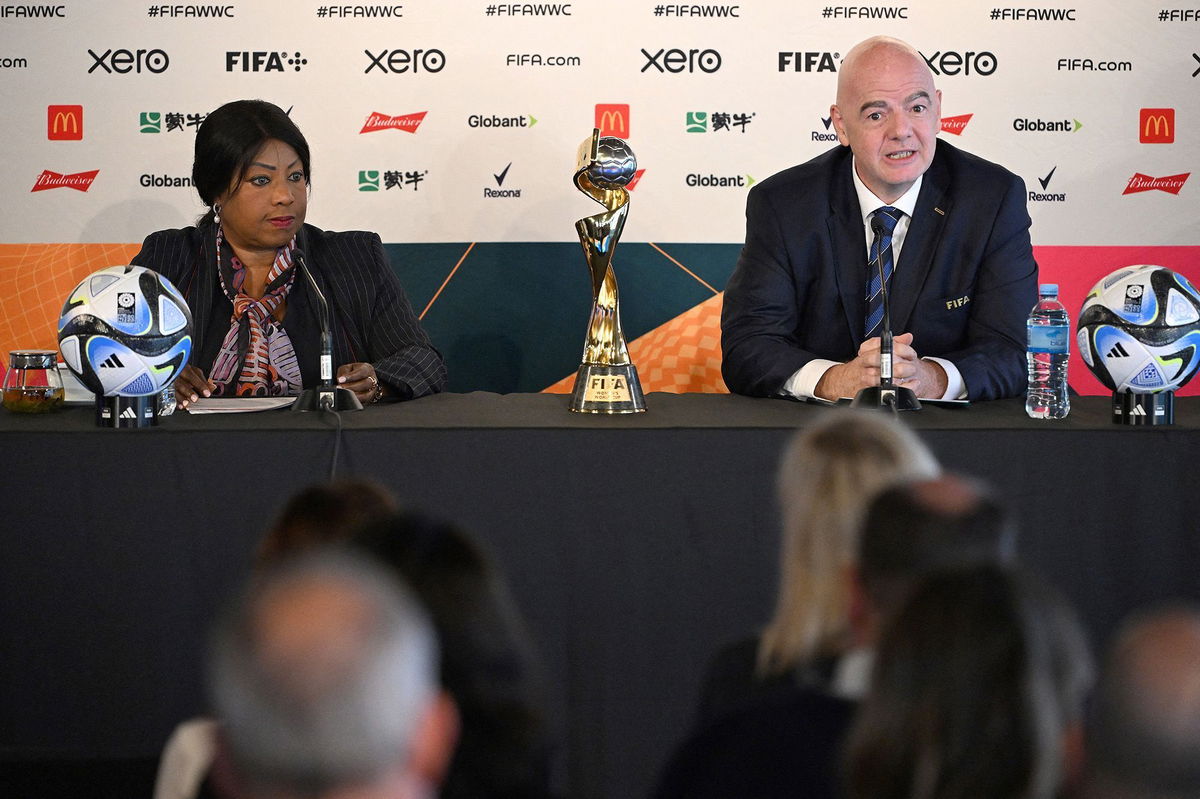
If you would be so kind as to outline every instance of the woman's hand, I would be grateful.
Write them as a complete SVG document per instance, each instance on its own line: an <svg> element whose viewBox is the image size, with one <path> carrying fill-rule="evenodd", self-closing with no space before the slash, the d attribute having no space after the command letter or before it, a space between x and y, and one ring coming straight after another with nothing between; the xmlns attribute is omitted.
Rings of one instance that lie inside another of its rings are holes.
<svg viewBox="0 0 1200 799"><path fill-rule="evenodd" d="M194 366L184 366L174 384L175 397L180 408L186 409L189 403L197 401L200 396L209 397L216 388L215 383L207 379L203 371Z"/></svg>
<svg viewBox="0 0 1200 799"><path fill-rule="evenodd" d="M374 368L371 364L359 362L342 365L337 371L337 384L352 391L364 406L375 401L379 382Z"/></svg>

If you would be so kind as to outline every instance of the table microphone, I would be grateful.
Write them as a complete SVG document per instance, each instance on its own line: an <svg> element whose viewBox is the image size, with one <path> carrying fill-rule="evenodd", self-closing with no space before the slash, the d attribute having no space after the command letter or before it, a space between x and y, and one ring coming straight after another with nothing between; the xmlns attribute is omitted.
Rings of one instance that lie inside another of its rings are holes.
<svg viewBox="0 0 1200 799"><path fill-rule="evenodd" d="M355 394L347 388L335 386L333 370L332 338L329 307L327 301L306 264L303 251L297 248L292 251L292 258L298 268L305 276L317 299L321 329L320 338L320 382L316 388L304 390L292 405L292 411L323 411L362 410L362 405Z"/></svg>
<svg viewBox="0 0 1200 799"><path fill-rule="evenodd" d="M883 260L881 256L876 262L881 281L882 315L880 342L880 382L878 386L869 386L860 390L852 401L851 406L858 408L889 408L894 412L902 410L921 410L921 405L915 394L910 388L894 385L892 372L893 362L893 333L891 324L889 295L882 265ZM871 227L876 240L881 241L884 234L882 225L874 214L871 219Z"/></svg>

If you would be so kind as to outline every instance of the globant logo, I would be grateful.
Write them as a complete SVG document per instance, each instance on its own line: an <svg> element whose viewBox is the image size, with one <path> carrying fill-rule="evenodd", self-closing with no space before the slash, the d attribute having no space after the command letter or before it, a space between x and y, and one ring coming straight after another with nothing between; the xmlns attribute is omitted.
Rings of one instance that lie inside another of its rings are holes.
<svg viewBox="0 0 1200 799"><path fill-rule="evenodd" d="M226 72L238 71L243 72L285 72L285 63L298 73L308 62L303 56L297 51L290 56L287 52L251 51L226 51Z"/></svg>
<svg viewBox="0 0 1200 799"><path fill-rule="evenodd" d="M1078 131L1083 125L1076 119L1054 120L1049 121L1038 119L1015 118L1012 123L1014 131L1021 132L1058 132L1069 133Z"/></svg>
<svg viewBox="0 0 1200 799"><path fill-rule="evenodd" d="M62 174L45 169L37 178L31 192L36 192L59 188L69 188L86 193L98 174L99 170L68 174Z"/></svg>
<svg viewBox="0 0 1200 799"><path fill-rule="evenodd" d="M686 185L690 187L715 188L748 187L753 185L757 181L748 175L719 176L712 174L689 173L686 177Z"/></svg>
<svg viewBox="0 0 1200 799"><path fill-rule="evenodd" d="M139 179L140 186L147 188L190 188L193 184L190 177L185 177L162 175L142 174Z"/></svg>
<svg viewBox="0 0 1200 799"><path fill-rule="evenodd" d="M1121 194L1124 195L1156 190L1175 195L1179 194L1190 173L1186 173L1156 178L1140 173L1135 173L1129 180L1125 189Z"/></svg>
<svg viewBox="0 0 1200 799"><path fill-rule="evenodd" d="M531 127L537 124L538 120L531 115L500 116L472 114L468 118L468 126L472 128L524 128Z"/></svg>
<svg viewBox="0 0 1200 799"><path fill-rule="evenodd" d="M424 119L428 112L423 111L399 116L390 116L376 112L372 112L365 122L360 134L385 130L398 130L415 134L419 126Z"/></svg>
<svg viewBox="0 0 1200 799"><path fill-rule="evenodd" d="M966 126L973 116L973 113L941 118L940 124L942 132L948 133L954 135L962 135Z"/></svg>

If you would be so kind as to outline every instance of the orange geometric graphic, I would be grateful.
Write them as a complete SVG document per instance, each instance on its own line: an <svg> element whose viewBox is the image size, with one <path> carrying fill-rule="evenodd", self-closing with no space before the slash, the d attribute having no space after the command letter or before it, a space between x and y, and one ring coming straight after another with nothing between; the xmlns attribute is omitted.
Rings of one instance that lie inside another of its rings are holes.
<svg viewBox="0 0 1200 799"><path fill-rule="evenodd" d="M720 319L724 292L717 294L628 344L631 361L637 366L640 381L644 392L691 393L729 393L721 376ZM573 373L545 389L542 393L570 393L575 379Z"/></svg>
<svg viewBox="0 0 1200 799"><path fill-rule="evenodd" d="M124 265L140 250L140 244L84 244L55 243L51 244L0 244L0 357L14 349L57 349L57 319L68 293L85 277L92 272L109 266Z"/></svg>

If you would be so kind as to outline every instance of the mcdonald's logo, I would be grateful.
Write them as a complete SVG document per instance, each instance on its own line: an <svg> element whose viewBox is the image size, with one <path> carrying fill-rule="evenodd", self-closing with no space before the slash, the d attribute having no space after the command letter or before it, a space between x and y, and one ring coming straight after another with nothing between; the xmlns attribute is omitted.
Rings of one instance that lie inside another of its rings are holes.
<svg viewBox="0 0 1200 799"><path fill-rule="evenodd" d="M1142 108L1140 112L1139 125L1139 140L1143 143L1173 143L1175 134L1175 110L1171 108Z"/></svg>
<svg viewBox="0 0 1200 799"><path fill-rule="evenodd" d="M83 105L49 105L47 115L47 135L49 140L83 140Z"/></svg>
<svg viewBox="0 0 1200 799"><path fill-rule="evenodd" d="M599 129L601 136L613 136L621 138L628 138L630 134L630 106L626 104L596 104L595 109L595 127Z"/></svg>

